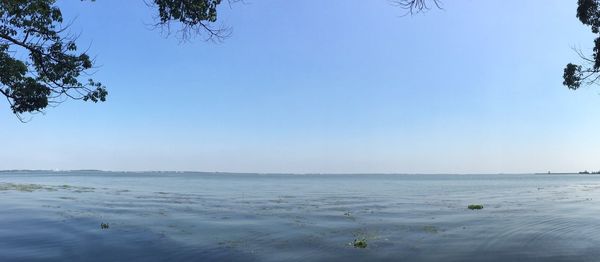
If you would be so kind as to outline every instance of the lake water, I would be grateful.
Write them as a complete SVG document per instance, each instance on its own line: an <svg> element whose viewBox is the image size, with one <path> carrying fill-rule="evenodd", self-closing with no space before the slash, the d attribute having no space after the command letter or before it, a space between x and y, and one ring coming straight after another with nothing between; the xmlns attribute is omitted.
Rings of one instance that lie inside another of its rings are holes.
<svg viewBox="0 0 600 262"><path fill-rule="evenodd" d="M302 175L196 173L126 173L86 172L0 172L0 261L325 261L597 261L600 256L600 176L587 175ZM366 248L354 248L354 239L366 241ZM482 210L467 210L468 204L483 204ZM108 224L110 228L101 229L102 222Z"/></svg>

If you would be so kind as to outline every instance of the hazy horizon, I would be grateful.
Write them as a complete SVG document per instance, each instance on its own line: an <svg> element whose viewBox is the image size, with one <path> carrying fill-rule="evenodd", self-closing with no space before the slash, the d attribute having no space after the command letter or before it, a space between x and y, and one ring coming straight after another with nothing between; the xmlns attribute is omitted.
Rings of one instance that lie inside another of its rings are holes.
<svg viewBox="0 0 600 262"><path fill-rule="evenodd" d="M54 172L58 173L71 172L85 172L128 173L193 173L216 174L252 174L285 175L513 175L536 174L580 174L580 172L590 172L587 174L596 174L592 172L600 172L596 170L560 171L532 172L513 172L507 173L503 172L495 173L404 173L400 172L380 173L372 173L358 172L354 173L342 172L310 172L306 173L288 172L253 172L231 171L222 171L216 170L212 171L202 170L121 170L99 169L0 169L0 173L7 172Z"/></svg>

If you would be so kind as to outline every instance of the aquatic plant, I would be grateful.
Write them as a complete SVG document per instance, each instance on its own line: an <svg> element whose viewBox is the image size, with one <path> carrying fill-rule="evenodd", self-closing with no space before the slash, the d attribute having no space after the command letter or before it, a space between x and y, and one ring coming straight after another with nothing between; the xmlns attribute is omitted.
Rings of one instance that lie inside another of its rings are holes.
<svg viewBox="0 0 600 262"><path fill-rule="evenodd" d="M24 184L4 183L0 183L0 191L4 191L11 190L25 192L31 192L39 190L42 190L53 191L52 188L45 186L34 184Z"/></svg>
<svg viewBox="0 0 600 262"><path fill-rule="evenodd" d="M109 228L109 224L107 223L101 223L100 227L102 228L100 229L108 229Z"/></svg>
<svg viewBox="0 0 600 262"><path fill-rule="evenodd" d="M438 231L437 227L430 225L426 225L428 226L424 226L423 229L424 232L435 234L439 232Z"/></svg>
<svg viewBox="0 0 600 262"><path fill-rule="evenodd" d="M366 238L362 238L360 239L354 239L353 243L351 244L356 248L366 248L367 246L367 242Z"/></svg>
<svg viewBox="0 0 600 262"><path fill-rule="evenodd" d="M472 205L468 205L468 209L472 210L476 210L483 209L483 205L479 204L470 204Z"/></svg>

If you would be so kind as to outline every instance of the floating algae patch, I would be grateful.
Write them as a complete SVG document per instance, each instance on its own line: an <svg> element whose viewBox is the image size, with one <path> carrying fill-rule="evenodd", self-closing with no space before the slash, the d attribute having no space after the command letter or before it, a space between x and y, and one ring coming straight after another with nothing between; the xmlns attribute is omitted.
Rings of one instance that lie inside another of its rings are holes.
<svg viewBox="0 0 600 262"><path fill-rule="evenodd" d="M468 205L468 209L473 210L478 210L483 209L483 205L479 204L470 204L472 205Z"/></svg>
<svg viewBox="0 0 600 262"><path fill-rule="evenodd" d="M85 192L94 192L95 188L87 187L82 187L65 185L55 186L35 184L28 184L6 183L0 183L0 191L13 191L28 192L32 192L42 190L49 191L68 190L74 192L80 193Z"/></svg>
<svg viewBox="0 0 600 262"><path fill-rule="evenodd" d="M368 246L366 238L361 238L357 239L353 239L355 240L351 243L355 248L366 248Z"/></svg>
<svg viewBox="0 0 600 262"><path fill-rule="evenodd" d="M72 186L68 185L59 185L61 186L56 186L55 188L63 190L68 190L76 193L93 192L94 192L95 188L89 187Z"/></svg>
<svg viewBox="0 0 600 262"><path fill-rule="evenodd" d="M81 193L94 192L94 188L83 187L79 188L71 191L77 193Z"/></svg>
<svg viewBox="0 0 600 262"><path fill-rule="evenodd" d="M66 200L77 200L77 198L73 197L62 196L60 197L59 198L59 199Z"/></svg>
<svg viewBox="0 0 600 262"><path fill-rule="evenodd" d="M75 186L67 185L56 186L60 189L69 190L75 192L92 192L96 189L92 187Z"/></svg>
<svg viewBox="0 0 600 262"><path fill-rule="evenodd" d="M429 225L425 226L424 225L423 230L424 232L433 234L437 234L439 231L437 227Z"/></svg>
<svg viewBox="0 0 600 262"><path fill-rule="evenodd" d="M56 190L51 187L42 185L34 184L25 184L5 183L0 183L0 191L10 191L10 190L14 191L27 192L31 192L39 190L55 191Z"/></svg>
<svg viewBox="0 0 600 262"><path fill-rule="evenodd" d="M368 241L375 240L379 239L380 238L378 233L370 231L370 232L365 230L361 230L353 234L354 235L354 239L353 241L349 243L349 245L355 248L367 248L368 244Z"/></svg>

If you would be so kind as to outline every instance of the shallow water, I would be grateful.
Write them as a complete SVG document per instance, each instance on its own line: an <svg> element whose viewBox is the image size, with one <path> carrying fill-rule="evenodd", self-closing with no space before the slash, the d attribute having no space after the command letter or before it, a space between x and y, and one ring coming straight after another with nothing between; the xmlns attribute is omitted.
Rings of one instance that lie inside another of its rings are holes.
<svg viewBox="0 0 600 262"><path fill-rule="evenodd" d="M600 255L600 176L588 175L275 175L207 173L120 173L98 172L0 172L0 261L61 261L65 260L116 261L328 261L334 260L375 261L596 261ZM363 249L352 247L355 239L366 239L367 247ZM468 204L484 204L483 210L468 210ZM101 229L100 223L108 223L109 229Z"/></svg>

